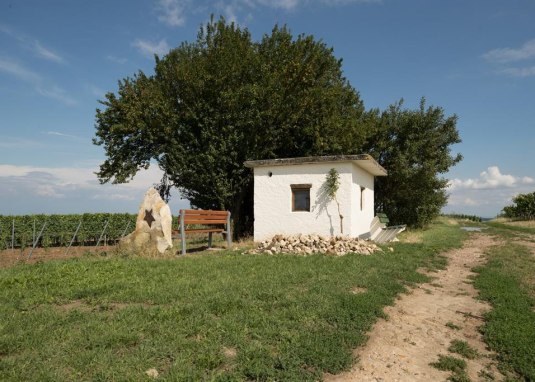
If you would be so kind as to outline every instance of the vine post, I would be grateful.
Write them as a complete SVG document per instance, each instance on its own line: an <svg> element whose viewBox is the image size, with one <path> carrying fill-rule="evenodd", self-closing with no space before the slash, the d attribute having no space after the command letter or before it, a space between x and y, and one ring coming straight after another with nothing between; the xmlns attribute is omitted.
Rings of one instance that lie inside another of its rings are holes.
<svg viewBox="0 0 535 382"><path fill-rule="evenodd" d="M12 252L14 252L15 233L15 218L13 218L12 225L11 246Z"/></svg>
<svg viewBox="0 0 535 382"><path fill-rule="evenodd" d="M340 184L340 177L338 172L335 168L331 168L327 174L325 182L325 187L329 200L333 200L337 203L338 212L340 220L340 231L343 236L343 215L341 214L339 201L337 199L337 192L339 188Z"/></svg>

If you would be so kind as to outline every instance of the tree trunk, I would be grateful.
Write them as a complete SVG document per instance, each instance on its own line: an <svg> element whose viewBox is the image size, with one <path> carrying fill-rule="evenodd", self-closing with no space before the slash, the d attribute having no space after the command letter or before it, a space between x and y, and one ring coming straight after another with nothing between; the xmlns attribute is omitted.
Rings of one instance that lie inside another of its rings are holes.
<svg viewBox="0 0 535 382"><path fill-rule="evenodd" d="M343 235L343 216L340 211L340 205L337 199L335 199L336 203L337 203L338 211L340 219L340 227L341 235Z"/></svg>
<svg viewBox="0 0 535 382"><path fill-rule="evenodd" d="M232 204L229 208L231 213L231 217L233 221L232 227L233 239L236 240L253 235L254 214L253 205L253 197L254 193L252 179L242 188L232 202Z"/></svg>

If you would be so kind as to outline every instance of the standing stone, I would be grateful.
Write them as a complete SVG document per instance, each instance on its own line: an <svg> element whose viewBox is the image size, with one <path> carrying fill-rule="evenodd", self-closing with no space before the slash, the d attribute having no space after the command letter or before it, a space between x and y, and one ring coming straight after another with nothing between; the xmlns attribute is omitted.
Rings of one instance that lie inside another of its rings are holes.
<svg viewBox="0 0 535 382"><path fill-rule="evenodd" d="M172 227L172 215L169 207L160 196L157 190L151 187L145 194L144 200L141 204L136 221L136 227L134 232L123 238L122 242L126 244L131 244L137 248L141 248L150 243L154 245L160 253L164 253L166 249L172 247L171 229Z"/></svg>

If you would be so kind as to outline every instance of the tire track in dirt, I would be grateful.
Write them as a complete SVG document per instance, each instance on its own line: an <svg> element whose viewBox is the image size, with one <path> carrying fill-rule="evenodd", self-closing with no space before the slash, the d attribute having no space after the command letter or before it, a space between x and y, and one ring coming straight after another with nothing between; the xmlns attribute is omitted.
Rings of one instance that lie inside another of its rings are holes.
<svg viewBox="0 0 535 382"><path fill-rule="evenodd" d="M472 381L488 381L480 375L480 371L490 372L496 377L501 377L494 364L494 354L487 349L478 328L483 324L482 315L490 309L489 305L477 299L477 292L471 283L470 276L474 275L471 269L485 262L484 250L499 243L489 235L480 233L472 235L462 248L450 251L444 254L448 259L448 267L444 270L431 273L432 281L422 284L400 297L394 305L384 309L390 319L377 321L369 335L369 340L365 346L354 351L359 360L352 370L338 375L324 375L325 381L382 381L386 382L403 381L445 381L452 374L432 368L429 363L437 361L439 354L458 356L447 351L452 340L457 339L466 341L482 355L478 359L467 360L467 372ZM445 325L451 322L462 329L456 330Z"/></svg>

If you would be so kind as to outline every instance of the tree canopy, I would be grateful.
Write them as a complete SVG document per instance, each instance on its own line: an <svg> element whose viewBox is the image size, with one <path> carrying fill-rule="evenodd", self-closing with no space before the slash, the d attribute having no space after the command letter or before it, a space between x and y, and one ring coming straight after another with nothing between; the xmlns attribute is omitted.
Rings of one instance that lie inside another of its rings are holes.
<svg viewBox="0 0 535 382"><path fill-rule="evenodd" d="M449 157L449 145L459 141L455 126L455 117L445 118L441 108L414 111L400 110L400 103L381 113L377 110L366 111L358 93L343 75L341 61L334 56L333 50L311 36L300 35L294 38L286 27L276 27L258 41L253 40L248 30L226 22L223 18L201 27L196 41L183 43L164 57L155 56L155 74L148 76L143 71L119 81L117 93L109 92L96 113L96 137L93 143L103 146L107 157L97 174L101 182L123 183L129 180L141 169L155 162L164 172L164 183L177 187L183 197L188 199L193 207L207 209L227 209L232 211L237 236L251 232L253 221L252 173L242 165L247 160L338 154L358 154L367 150L389 170L390 177L377 186L378 206L397 220L403 220L402 213L409 212L412 221L426 223L419 218L438 212L447 199L444 193L445 181L435 177L461 158ZM410 199L409 177L421 191L421 202ZM165 184L159 189L165 193Z"/></svg>
<svg viewBox="0 0 535 382"><path fill-rule="evenodd" d="M134 176L139 169L147 167L154 160L166 174L169 180L195 208L231 209L237 225L237 232L242 233L252 228L252 175L243 165L245 160L355 152L354 142L364 142L366 129L362 126L364 107L359 95L342 75L341 61L334 57L332 49L310 36L301 35L294 39L286 27L276 27L258 42L253 42L249 32L221 19L201 28L196 42L183 44L162 58L156 57L155 75L147 76L142 72L120 81L118 94L108 93L102 104L105 110L97 110L95 144L104 146L107 158L97 175L102 182L125 182Z"/></svg>
<svg viewBox="0 0 535 382"><path fill-rule="evenodd" d="M519 194L513 198L513 202L511 205L504 207L502 211L502 215L509 218L523 220L535 220L535 192L531 193Z"/></svg>
<svg viewBox="0 0 535 382"><path fill-rule="evenodd" d="M431 106L427 108L423 97L418 110L402 109L403 101L393 104L386 111L370 110L370 120L375 121L371 124L373 130L364 149L372 155L388 172L388 176L376 178L375 187L375 209L386 213L393 224L407 224L418 227L424 226L439 214L441 209L447 202L446 188L448 180L440 176L463 158L460 154L452 155L450 145L461 142L456 126L457 116L446 117L442 108Z"/></svg>

